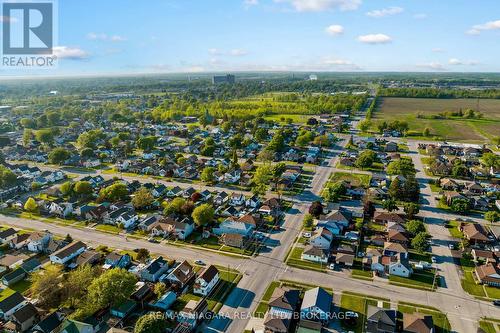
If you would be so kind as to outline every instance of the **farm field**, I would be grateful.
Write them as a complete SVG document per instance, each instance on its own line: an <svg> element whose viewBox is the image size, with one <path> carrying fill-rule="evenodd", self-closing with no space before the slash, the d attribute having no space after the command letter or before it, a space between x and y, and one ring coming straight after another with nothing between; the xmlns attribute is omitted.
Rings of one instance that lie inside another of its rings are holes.
<svg viewBox="0 0 500 333"><path fill-rule="evenodd" d="M438 99L416 98L383 98L377 110L373 116L374 124L372 129L376 131L376 125L382 121L392 121L396 119L407 121L410 127L410 136L420 137L425 128L430 128L430 134L429 139L444 139L452 141L460 141L482 143L496 136L500 136L500 100L490 99L483 99L479 100L479 111L483 114L483 118L479 119L463 119L459 118L447 119L425 119L416 117L419 113L425 116L437 115L440 112L465 110L469 108L476 109L478 101L477 99Z"/></svg>

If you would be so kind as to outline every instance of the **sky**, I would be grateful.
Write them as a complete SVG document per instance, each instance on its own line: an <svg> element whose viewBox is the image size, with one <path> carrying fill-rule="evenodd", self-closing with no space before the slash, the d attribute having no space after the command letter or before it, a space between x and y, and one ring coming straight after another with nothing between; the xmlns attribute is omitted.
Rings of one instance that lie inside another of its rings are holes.
<svg viewBox="0 0 500 333"><path fill-rule="evenodd" d="M248 0L57 0L58 38L54 51L59 59L58 68L43 70L8 70L0 68L0 75L64 75L130 73L273 71L381 71L500 72L500 12L498 0ZM10 19L2 15L2 21Z"/></svg>

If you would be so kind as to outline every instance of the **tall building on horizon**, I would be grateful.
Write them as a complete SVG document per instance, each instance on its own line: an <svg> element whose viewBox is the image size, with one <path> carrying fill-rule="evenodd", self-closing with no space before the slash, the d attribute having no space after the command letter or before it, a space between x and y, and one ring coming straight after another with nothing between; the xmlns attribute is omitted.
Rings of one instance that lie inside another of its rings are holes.
<svg viewBox="0 0 500 333"><path fill-rule="evenodd" d="M224 84L222 83L234 84L235 82L235 76L230 74L226 74L228 75L219 75L213 76L212 81L213 84Z"/></svg>

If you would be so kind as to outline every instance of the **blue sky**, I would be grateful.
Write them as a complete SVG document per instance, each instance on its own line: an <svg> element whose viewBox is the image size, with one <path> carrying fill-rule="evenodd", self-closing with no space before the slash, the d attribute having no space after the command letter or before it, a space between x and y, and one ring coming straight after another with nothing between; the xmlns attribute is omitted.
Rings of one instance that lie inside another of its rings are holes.
<svg viewBox="0 0 500 333"><path fill-rule="evenodd" d="M88 0L82 1L58 0L58 46L56 50L60 58L59 67L43 74L88 74L164 72L241 71L274 70L323 71L500 71L500 13L497 0L215 0Z"/></svg>

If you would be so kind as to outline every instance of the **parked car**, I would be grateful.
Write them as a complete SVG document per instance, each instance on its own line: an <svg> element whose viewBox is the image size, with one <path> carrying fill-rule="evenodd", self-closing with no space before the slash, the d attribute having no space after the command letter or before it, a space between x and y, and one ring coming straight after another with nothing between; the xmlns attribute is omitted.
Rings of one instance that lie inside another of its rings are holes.
<svg viewBox="0 0 500 333"><path fill-rule="evenodd" d="M205 266L205 262L201 260L195 260L195 264L202 266Z"/></svg>
<svg viewBox="0 0 500 333"><path fill-rule="evenodd" d="M493 303L495 306L500 306L500 300L494 300Z"/></svg>
<svg viewBox="0 0 500 333"><path fill-rule="evenodd" d="M431 259L432 263L436 263L437 261L436 257L433 256Z"/></svg>
<svg viewBox="0 0 500 333"><path fill-rule="evenodd" d="M454 244L449 244L448 246L450 250L454 250L455 248Z"/></svg>
<svg viewBox="0 0 500 333"><path fill-rule="evenodd" d="M331 270L334 270L335 269L335 265L336 264L333 263L329 264L328 268Z"/></svg>
<svg viewBox="0 0 500 333"><path fill-rule="evenodd" d="M305 238L310 238L311 237L311 233L309 232L305 232L301 235Z"/></svg>

